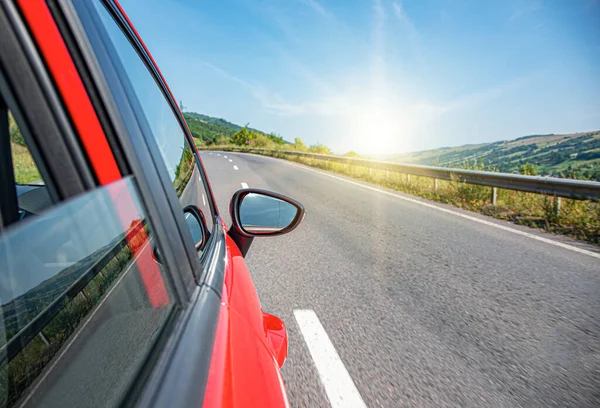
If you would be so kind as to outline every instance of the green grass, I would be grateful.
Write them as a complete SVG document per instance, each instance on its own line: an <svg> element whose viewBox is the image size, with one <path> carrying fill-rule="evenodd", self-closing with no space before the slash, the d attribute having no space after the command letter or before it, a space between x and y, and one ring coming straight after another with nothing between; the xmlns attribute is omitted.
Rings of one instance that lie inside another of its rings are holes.
<svg viewBox="0 0 600 408"><path fill-rule="evenodd" d="M13 159L13 166L15 173L16 183L25 184L41 179L41 176L35 163L29 151L26 147L11 142L11 148Z"/></svg>
<svg viewBox="0 0 600 408"><path fill-rule="evenodd" d="M600 245L600 202L565 199L561 199L560 212L556 211L554 198L542 195L511 190L498 189L496 206L490 204L492 187L472 185L456 181L438 180L437 190L434 189L434 179L425 177L409 176L405 174L389 172L387 176L385 171L338 163L328 162L277 153L260 153L307 165L411 194L491 216L500 219L508 220L515 223L566 235ZM226 149L232 146L220 146L211 149ZM474 165L470 169L481 170L481 166ZM285 146L288 151L290 146Z"/></svg>

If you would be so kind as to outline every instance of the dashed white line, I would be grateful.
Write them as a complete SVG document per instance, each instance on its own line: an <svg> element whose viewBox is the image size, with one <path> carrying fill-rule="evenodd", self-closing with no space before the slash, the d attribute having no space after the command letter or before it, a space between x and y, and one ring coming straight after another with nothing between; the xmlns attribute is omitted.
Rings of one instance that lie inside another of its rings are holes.
<svg viewBox="0 0 600 408"><path fill-rule="evenodd" d="M235 166L234 164L233 169L235 170L239 170L238 166Z"/></svg>
<svg viewBox="0 0 600 408"><path fill-rule="evenodd" d="M595 258L600 259L600 253L594 252L571 245L560 242L506 226L465 214L412 198L402 196L391 192L340 177L324 172L312 169L305 166L280 159L265 157L272 160L277 160L286 164L308 171L320 174L340 181L383 194L420 205L462 218L466 219L511 233L519 235L565 249Z"/></svg>
<svg viewBox="0 0 600 408"><path fill-rule="evenodd" d="M227 156L222 156L226 159L227 159Z"/></svg>
<svg viewBox="0 0 600 408"><path fill-rule="evenodd" d="M217 152L217 156L220 156L219 152L218 154Z"/></svg>
<svg viewBox="0 0 600 408"><path fill-rule="evenodd" d="M313 310L294 310L294 315L301 332L317 369L320 378L330 403L333 408L346 408L350 407L363 408L367 408L355 385L317 316Z"/></svg>
<svg viewBox="0 0 600 408"><path fill-rule="evenodd" d="M233 160L231 159L229 159L229 162L233 162Z"/></svg>
<svg viewBox="0 0 600 408"><path fill-rule="evenodd" d="M244 182L241 182L241 185L243 189L245 189L249 188L248 184Z"/></svg>

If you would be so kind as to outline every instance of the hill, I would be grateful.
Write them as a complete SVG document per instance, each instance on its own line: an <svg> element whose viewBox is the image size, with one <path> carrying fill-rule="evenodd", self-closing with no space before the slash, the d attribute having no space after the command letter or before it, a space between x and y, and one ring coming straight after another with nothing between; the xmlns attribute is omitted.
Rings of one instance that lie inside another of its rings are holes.
<svg viewBox="0 0 600 408"><path fill-rule="evenodd" d="M388 156L384 159L404 163L450 167L463 167L477 163L487 169L510 173L520 171L525 164L531 164L536 166L537 174L543 175L596 180L600 181L600 131L567 134L531 135L511 140L463 146L442 148Z"/></svg>
<svg viewBox="0 0 600 408"><path fill-rule="evenodd" d="M194 112L184 112L183 114L193 136L205 145L217 144L218 145L228 144L231 137L237 132L243 129L244 127L230 122L221 118L217 118ZM267 133L253 128L247 128L251 131L265 136L279 144L283 143L282 138L276 135Z"/></svg>

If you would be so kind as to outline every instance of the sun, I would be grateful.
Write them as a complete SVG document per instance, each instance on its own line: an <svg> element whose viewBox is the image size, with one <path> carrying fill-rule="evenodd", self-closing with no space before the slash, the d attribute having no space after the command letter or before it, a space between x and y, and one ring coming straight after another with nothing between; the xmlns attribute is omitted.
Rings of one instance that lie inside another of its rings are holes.
<svg viewBox="0 0 600 408"><path fill-rule="evenodd" d="M373 155L380 155L396 153L402 148L402 125L398 113L395 115L389 107L379 104L372 104L367 106L353 118L354 125L354 137L357 151L362 154Z"/></svg>

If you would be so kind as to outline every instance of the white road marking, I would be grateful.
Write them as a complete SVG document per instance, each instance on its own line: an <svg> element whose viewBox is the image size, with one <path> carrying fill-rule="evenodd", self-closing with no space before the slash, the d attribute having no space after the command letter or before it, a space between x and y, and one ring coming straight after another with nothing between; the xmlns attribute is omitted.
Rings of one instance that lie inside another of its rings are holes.
<svg viewBox="0 0 600 408"><path fill-rule="evenodd" d="M219 152L218 154L217 152L217 156L220 156Z"/></svg>
<svg viewBox="0 0 600 408"><path fill-rule="evenodd" d="M229 159L229 162L233 162L233 160L231 159Z"/></svg>
<svg viewBox="0 0 600 408"><path fill-rule="evenodd" d="M144 246L140 250L136 256L122 275L117 280L103 298L90 315L64 348L54 362L39 381L20 406L19 408L24 407L58 363L75 341L87 325L112 293L118 286L119 284L137 262L137 260L150 243L149 239Z"/></svg>
<svg viewBox="0 0 600 408"><path fill-rule="evenodd" d="M233 169L235 170L239 170L238 166L235 166L234 164Z"/></svg>
<svg viewBox="0 0 600 408"><path fill-rule="evenodd" d="M363 408L367 408L355 385L323 327L316 314L313 310L294 310L294 315L301 332L314 362L330 403L333 408L346 408L350 407Z"/></svg>
<svg viewBox="0 0 600 408"><path fill-rule="evenodd" d="M241 185L243 189L245 189L249 188L248 184L244 182L241 182Z"/></svg>
<svg viewBox="0 0 600 408"><path fill-rule="evenodd" d="M222 156L226 159L227 159L227 156Z"/></svg>
<svg viewBox="0 0 600 408"><path fill-rule="evenodd" d="M326 176L344 182L351 184L373 191L430 208L492 227L529 238L565 249L585 255L600 259L600 253L594 252L567 244L532 234L523 231L475 217L464 214L415 199L398 195L381 189L366 185L321 171L315 170L311 168L284 160L268 157L269 159L281 161L289 165Z"/></svg>

